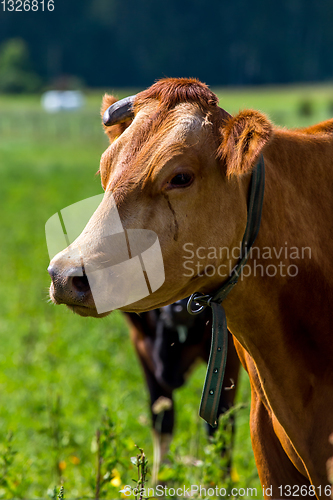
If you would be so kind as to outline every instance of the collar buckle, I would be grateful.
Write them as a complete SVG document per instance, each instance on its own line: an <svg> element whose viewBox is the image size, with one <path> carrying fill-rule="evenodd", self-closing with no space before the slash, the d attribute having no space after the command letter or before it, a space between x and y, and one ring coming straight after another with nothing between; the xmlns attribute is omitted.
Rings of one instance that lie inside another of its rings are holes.
<svg viewBox="0 0 333 500"><path fill-rule="evenodd" d="M209 295L205 295L199 292L195 292L197 293L192 294L189 299L187 303L187 310L189 314L194 315L199 314L208 306L210 306L211 301L213 297ZM192 306L192 305L199 306L199 307L195 309L194 310Z"/></svg>

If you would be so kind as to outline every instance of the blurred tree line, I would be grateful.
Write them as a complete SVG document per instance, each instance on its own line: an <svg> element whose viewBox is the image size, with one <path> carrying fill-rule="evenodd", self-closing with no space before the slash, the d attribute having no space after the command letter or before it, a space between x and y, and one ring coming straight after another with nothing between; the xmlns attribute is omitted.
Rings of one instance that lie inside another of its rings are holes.
<svg viewBox="0 0 333 500"><path fill-rule="evenodd" d="M143 87L151 84L155 79L166 76L195 76L212 85L235 85L280 83L333 80L333 0L282 0L278 2L235 0L166 0L75 0L55 0L55 9L51 12L4 12L0 3L0 90L8 87L8 81L26 81L26 88L32 90L42 84L53 82L64 75L75 76L90 86L130 86ZM8 40L16 39L16 49L21 42L21 60L13 63L14 55L9 53L12 69L8 65ZM20 86L16 83L12 86L18 91Z"/></svg>

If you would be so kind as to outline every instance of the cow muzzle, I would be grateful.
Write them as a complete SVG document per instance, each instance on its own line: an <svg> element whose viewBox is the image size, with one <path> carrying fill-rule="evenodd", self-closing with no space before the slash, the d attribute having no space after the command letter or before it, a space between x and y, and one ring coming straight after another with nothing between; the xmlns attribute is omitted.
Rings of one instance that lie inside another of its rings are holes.
<svg viewBox="0 0 333 500"><path fill-rule="evenodd" d="M64 271L57 267L57 263L51 262L48 268L48 272L51 278L50 297L54 304L66 304L72 311L84 316L92 316L96 317L105 316L105 314L99 315L96 309L88 279L83 268L71 268Z"/></svg>
<svg viewBox="0 0 333 500"><path fill-rule="evenodd" d="M153 231L146 229L124 229L115 205L112 195L105 195L104 199L78 237L71 244L68 233L64 233L66 221L72 235L76 235L75 215L79 215L79 227L82 227L82 214L86 210L81 210L78 203L73 206L73 213L67 208L61 211L63 221L51 217L45 226L50 256L52 256L52 250L59 244L57 239L65 238L69 244L67 248L55 255L50 264L48 271L52 279L50 294L52 301L57 304L65 304L78 314L98 317L106 315L111 311L140 301L161 287L165 279L162 255L158 237ZM83 209L90 204L84 199Z"/></svg>

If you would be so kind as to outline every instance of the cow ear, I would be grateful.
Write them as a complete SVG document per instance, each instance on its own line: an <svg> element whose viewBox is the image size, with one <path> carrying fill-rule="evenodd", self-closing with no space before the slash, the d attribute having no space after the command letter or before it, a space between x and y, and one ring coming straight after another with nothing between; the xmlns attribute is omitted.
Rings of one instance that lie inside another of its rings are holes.
<svg viewBox="0 0 333 500"><path fill-rule="evenodd" d="M104 131L108 135L110 143L111 143L121 135L127 127L131 124L132 120L130 119L124 122L110 126L106 126L103 124ZM102 120L106 109L119 100L113 96L106 93L103 97L101 108L101 114Z"/></svg>
<svg viewBox="0 0 333 500"><path fill-rule="evenodd" d="M250 171L255 164L265 144L269 141L273 131L272 125L266 117L259 112L251 110L246 110L241 112L237 115L224 122L220 130L221 136L221 143L218 149L218 157L226 162L226 176L241 175Z"/></svg>

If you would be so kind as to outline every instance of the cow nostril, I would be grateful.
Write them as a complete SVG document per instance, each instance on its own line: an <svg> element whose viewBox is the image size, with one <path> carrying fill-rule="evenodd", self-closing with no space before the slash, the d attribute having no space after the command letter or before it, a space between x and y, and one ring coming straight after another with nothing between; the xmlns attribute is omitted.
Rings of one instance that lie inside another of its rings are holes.
<svg viewBox="0 0 333 500"><path fill-rule="evenodd" d="M75 276L72 278L72 282L73 286L77 291L82 292L86 292L90 291L90 288L87 276L83 275L85 276Z"/></svg>

